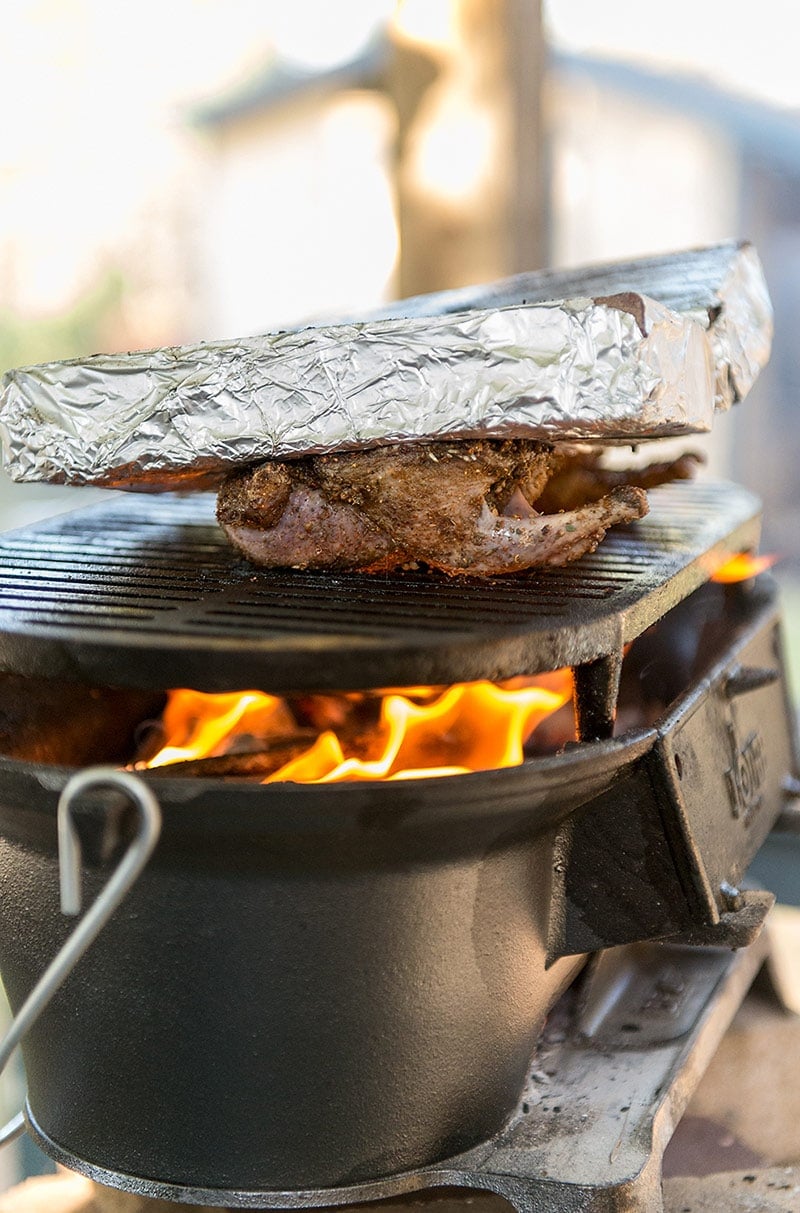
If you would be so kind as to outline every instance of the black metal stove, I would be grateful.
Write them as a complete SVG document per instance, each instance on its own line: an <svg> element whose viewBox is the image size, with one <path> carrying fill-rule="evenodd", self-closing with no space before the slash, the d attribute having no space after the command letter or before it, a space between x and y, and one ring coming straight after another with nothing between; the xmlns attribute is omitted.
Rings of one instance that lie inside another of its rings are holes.
<svg viewBox="0 0 800 1213"><path fill-rule="evenodd" d="M163 838L134 889L26 1037L30 1128L52 1156L113 1186L165 1198L234 1207L292 1207L347 1203L448 1184L498 1192L522 1210L656 1210L660 1154L680 1108L764 955L758 932L772 898L738 888L749 862L796 790L794 738L782 672L777 606L767 578L731 592L704 583L726 556L758 544L758 502L734 485L679 485L654 491L651 515L570 568L474 583L411 571L378 577L256 572L227 549L202 499L127 499L0 538L0 661L5 697L0 786L4 895L0 902L0 963L13 1006L18 1007L66 931L57 912L56 803L74 768L48 705L48 686L66 714L125 708L134 720L142 697L182 684L201 689L325 690L503 677L572 665L581 744L508 770L396 784L301 786L142 776L164 809ZM646 666L658 663L648 629L664 616L696 637L674 697L654 723L611 737L624 646ZM120 790L80 797L85 881L94 889L127 824ZM96 730L96 761L111 758L103 732ZM563 997L590 952L602 954Z"/></svg>

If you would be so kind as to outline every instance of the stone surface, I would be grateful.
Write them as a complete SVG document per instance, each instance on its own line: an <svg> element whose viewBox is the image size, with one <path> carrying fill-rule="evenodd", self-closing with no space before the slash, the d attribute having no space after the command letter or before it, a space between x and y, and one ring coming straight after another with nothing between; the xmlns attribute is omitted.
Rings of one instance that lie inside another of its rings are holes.
<svg viewBox="0 0 800 1213"><path fill-rule="evenodd" d="M148 1199L102 1187L83 1177L65 1171L55 1175L28 1180L0 1196L0 1213L173 1213L177 1210L191 1209L193 1213L213 1213L196 1206L177 1205L171 1202Z"/></svg>
<svg viewBox="0 0 800 1213"><path fill-rule="evenodd" d="M800 1167L726 1173L701 1177L667 1179L664 1186L664 1213L787 1213L796 1213L800 1206Z"/></svg>
<svg viewBox="0 0 800 1213"><path fill-rule="evenodd" d="M758 1160L767 1166L800 1164L800 1016L782 1008L761 980L745 1000L699 1084L665 1158L665 1174L702 1174L695 1165L682 1166L671 1156L682 1150L693 1119L698 1122L699 1133L709 1138L709 1150L717 1170L733 1171L757 1165ZM800 911L777 906L768 920L773 954L773 980L788 1005L800 1009ZM717 1126L719 1151L711 1141L710 1124ZM724 1162L727 1148L729 1163Z"/></svg>

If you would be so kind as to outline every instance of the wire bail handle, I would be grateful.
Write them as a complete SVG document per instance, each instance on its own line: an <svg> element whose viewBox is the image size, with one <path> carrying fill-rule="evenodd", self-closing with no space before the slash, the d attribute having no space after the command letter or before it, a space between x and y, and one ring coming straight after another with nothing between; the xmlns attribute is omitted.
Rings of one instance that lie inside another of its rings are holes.
<svg viewBox="0 0 800 1213"><path fill-rule="evenodd" d="M148 787L133 774L112 767L98 766L85 769L68 780L58 800L57 816L60 899L62 913L75 917L80 911L82 899L81 880L81 845L73 815L75 799L88 790L101 787L120 790L137 807L139 820L137 832L105 886L71 933L21 1006L0 1046L0 1074L4 1070L13 1052L130 891L149 860L160 835L162 817L158 801ZM20 1112L0 1129L0 1147L20 1136L25 1130L24 1114Z"/></svg>

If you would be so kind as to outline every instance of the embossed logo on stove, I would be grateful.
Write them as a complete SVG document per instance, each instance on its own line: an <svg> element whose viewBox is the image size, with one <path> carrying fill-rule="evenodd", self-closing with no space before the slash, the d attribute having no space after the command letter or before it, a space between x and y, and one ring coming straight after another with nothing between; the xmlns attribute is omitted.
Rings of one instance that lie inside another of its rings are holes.
<svg viewBox="0 0 800 1213"><path fill-rule="evenodd" d="M743 742L739 742L735 727L731 722L728 726L732 765L725 771L733 817L743 820L745 824L749 823L761 805L767 765L763 738L757 729L752 730Z"/></svg>

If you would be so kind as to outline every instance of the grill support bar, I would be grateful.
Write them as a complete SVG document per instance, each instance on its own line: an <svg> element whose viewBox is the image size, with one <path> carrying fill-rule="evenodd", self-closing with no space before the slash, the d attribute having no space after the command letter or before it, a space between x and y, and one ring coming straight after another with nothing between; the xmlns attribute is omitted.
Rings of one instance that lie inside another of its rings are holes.
<svg viewBox="0 0 800 1213"><path fill-rule="evenodd" d="M574 668L574 698L577 738L582 742L609 739L613 734L622 663L622 652L616 652L580 665Z"/></svg>

